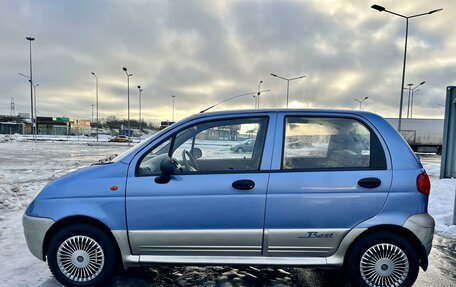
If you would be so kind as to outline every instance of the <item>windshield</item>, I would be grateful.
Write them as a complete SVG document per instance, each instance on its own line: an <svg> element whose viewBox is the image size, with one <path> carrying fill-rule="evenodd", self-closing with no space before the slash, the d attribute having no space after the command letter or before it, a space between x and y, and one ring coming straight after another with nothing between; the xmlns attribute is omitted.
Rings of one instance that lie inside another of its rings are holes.
<svg viewBox="0 0 456 287"><path fill-rule="evenodd" d="M151 139L161 133L162 132L157 132L159 133L154 134L137 144L131 148L123 152L112 159L111 162L116 162L120 161L124 158L131 153L135 152L140 150L149 143Z"/></svg>

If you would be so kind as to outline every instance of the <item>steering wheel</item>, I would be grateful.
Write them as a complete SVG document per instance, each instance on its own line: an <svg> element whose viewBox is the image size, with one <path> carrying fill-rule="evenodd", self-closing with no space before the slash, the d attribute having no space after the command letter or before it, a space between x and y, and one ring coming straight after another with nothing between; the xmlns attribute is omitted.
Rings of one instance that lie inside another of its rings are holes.
<svg viewBox="0 0 456 287"><path fill-rule="evenodd" d="M193 155L188 151L184 149L182 153L182 155L183 163L187 171L195 171L199 170L198 165ZM188 156L188 160L187 158Z"/></svg>

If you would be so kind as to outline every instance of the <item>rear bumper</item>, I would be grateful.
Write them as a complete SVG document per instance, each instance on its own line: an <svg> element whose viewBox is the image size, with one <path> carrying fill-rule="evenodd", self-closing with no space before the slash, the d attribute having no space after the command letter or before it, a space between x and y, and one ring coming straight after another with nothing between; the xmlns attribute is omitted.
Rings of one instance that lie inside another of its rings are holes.
<svg viewBox="0 0 456 287"><path fill-rule="evenodd" d="M45 261L45 257L43 253L43 245L45 236L47 232L54 223L54 221L48 218L32 217L24 214L22 221L24 232L25 237L27 245L31 253L40 260Z"/></svg>
<svg viewBox="0 0 456 287"><path fill-rule="evenodd" d="M407 229L414 233L417 238L419 239L425 250L428 256L430 252L432 247L432 242L434 234L435 222L431 215L426 213L424 214L416 214L409 217L406 221L403 226Z"/></svg>

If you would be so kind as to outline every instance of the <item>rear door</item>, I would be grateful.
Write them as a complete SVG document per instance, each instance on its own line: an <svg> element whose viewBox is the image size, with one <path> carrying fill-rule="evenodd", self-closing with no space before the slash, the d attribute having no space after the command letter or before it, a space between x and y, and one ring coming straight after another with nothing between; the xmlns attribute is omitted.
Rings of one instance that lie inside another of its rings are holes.
<svg viewBox="0 0 456 287"><path fill-rule="evenodd" d="M270 256L328 256L335 252L341 240L349 230L361 222L376 215L381 209L387 197L391 185L392 177L391 165L388 159L387 151L376 130L361 118L354 116L327 114L291 114L284 113L279 115L271 175L269 184L265 222L265 240L266 254Z"/></svg>

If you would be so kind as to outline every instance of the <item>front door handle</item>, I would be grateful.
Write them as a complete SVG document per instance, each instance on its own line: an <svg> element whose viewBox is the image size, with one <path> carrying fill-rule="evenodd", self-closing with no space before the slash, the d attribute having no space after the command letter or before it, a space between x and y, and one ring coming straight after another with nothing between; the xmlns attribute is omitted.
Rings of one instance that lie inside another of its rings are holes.
<svg viewBox="0 0 456 287"><path fill-rule="evenodd" d="M364 178L358 181L358 185L365 188L369 188L370 189L379 187L381 184L381 180L377 178L371 177L369 178Z"/></svg>
<svg viewBox="0 0 456 287"><path fill-rule="evenodd" d="M251 180L243 179L245 180L238 180L232 183L232 187L239 190L250 190L254 188L255 186L255 182Z"/></svg>

